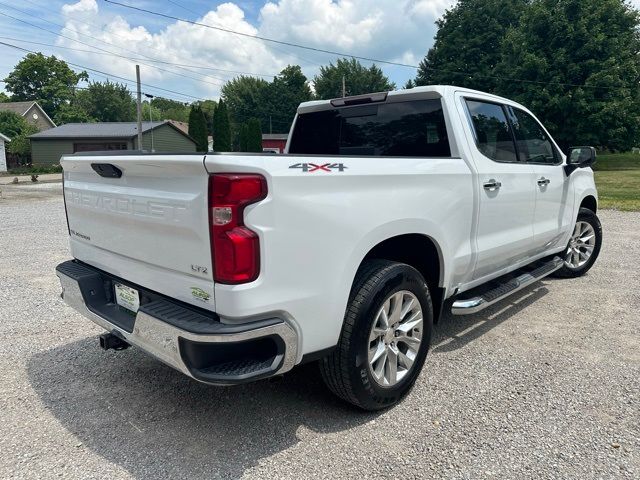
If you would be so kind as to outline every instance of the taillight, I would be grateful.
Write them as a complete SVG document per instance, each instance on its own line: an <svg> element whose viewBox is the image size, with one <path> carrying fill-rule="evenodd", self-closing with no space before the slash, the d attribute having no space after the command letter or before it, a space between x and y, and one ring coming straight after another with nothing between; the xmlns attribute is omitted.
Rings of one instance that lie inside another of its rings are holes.
<svg viewBox="0 0 640 480"><path fill-rule="evenodd" d="M210 235L211 241L212 259L214 266L214 280L219 283L232 284L246 283L254 280L258 277L260 268L260 248L258 235L244 225L243 213L245 207L265 198L267 194L267 185L264 177L256 174L212 174L209 179Z"/></svg>

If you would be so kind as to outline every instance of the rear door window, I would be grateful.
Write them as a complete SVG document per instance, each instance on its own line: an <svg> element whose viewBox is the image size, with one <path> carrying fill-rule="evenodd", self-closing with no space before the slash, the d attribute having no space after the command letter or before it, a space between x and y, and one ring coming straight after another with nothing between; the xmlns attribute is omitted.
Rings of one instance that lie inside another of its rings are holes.
<svg viewBox="0 0 640 480"><path fill-rule="evenodd" d="M448 157L452 156L441 101L437 99L427 100L354 106L301 114L297 117L289 149L289 154L307 154L357 156Z"/></svg>
<svg viewBox="0 0 640 480"><path fill-rule="evenodd" d="M474 100L466 100L467 107L469 112L475 133L477 146L481 153L492 160L500 162L518 162L513 137L504 107L499 104Z"/></svg>

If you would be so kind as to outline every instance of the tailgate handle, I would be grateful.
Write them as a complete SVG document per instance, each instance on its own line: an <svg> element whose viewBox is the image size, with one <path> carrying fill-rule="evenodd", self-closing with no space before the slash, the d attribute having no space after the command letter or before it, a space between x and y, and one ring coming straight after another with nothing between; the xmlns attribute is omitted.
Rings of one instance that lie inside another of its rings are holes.
<svg viewBox="0 0 640 480"><path fill-rule="evenodd" d="M117 167L111 164L105 163L92 163L91 166L96 173L102 177L111 178L120 178L122 175L122 171Z"/></svg>

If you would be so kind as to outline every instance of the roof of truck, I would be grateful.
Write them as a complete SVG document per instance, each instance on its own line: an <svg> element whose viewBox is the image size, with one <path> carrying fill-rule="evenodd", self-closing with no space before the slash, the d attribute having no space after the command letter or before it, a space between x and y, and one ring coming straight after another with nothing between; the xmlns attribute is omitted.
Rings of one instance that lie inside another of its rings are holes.
<svg viewBox="0 0 640 480"><path fill-rule="evenodd" d="M342 99L318 100L301 103L298 109L298 113L304 113L321 110L333 107L332 102L338 102L342 100L347 102L360 99L359 98L386 94L388 98L409 97L430 98L442 98L447 92L456 91L462 91L466 93L492 97L495 101L501 101L510 102L509 100L489 93L451 85L429 85L427 86L421 86L410 89L397 90L386 92L380 92L349 97Z"/></svg>

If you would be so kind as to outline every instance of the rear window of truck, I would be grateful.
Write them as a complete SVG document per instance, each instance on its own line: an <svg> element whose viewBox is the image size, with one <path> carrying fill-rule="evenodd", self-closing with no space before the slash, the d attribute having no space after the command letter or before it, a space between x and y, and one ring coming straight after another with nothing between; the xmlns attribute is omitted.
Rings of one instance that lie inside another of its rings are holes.
<svg viewBox="0 0 640 480"><path fill-rule="evenodd" d="M450 157L451 153L441 101L437 99L353 106L300 114L295 124L289 148L289 154L307 154L353 156L383 156L426 157Z"/></svg>

